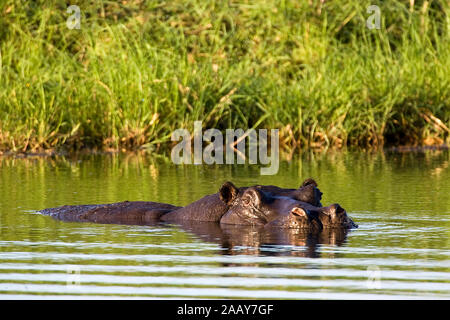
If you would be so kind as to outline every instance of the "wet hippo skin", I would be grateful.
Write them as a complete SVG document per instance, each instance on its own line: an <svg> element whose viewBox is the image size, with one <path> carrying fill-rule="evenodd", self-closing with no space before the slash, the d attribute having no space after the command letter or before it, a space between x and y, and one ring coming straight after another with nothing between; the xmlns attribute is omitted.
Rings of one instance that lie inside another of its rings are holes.
<svg viewBox="0 0 450 320"><path fill-rule="evenodd" d="M314 179L308 179L297 189L288 189L275 186L264 186L260 185L238 188L230 182L225 182L220 188L218 193L206 196L184 207L175 206L170 204L140 201L132 202L126 202L98 205L76 205L45 209L41 213L63 221L128 224L144 224L151 221L178 222L186 221L217 222L221 224L242 225L255 225L267 228L280 228L321 230L325 228L343 228L347 229L357 227L343 208L336 204L323 208L320 202L322 195Z"/></svg>
<svg viewBox="0 0 450 320"><path fill-rule="evenodd" d="M152 221L159 220L161 216L167 213L180 208L176 206L162 203L138 201L132 202L125 201L123 202L108 204L92 205L69 205L41 210L40 212L45 215L49 215L56 219L65 221L84 222L106 223L127 224L131 223L138 224Z"/></svg>

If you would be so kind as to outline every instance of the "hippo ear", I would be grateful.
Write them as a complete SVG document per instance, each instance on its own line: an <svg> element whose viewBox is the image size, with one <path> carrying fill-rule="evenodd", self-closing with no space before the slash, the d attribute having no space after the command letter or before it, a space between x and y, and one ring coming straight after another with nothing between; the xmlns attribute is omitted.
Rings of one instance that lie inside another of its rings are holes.
<svg viewBox="0 0 450 320"><path fill-rule="evenodd" d="M239 191L238 190L231 182L228 181L223 184L219 190L219 196L222 201L227 204L229 204L235 200L237 196Z"/></svg>
<svg viewBox="0 0 450 320"><path fill-rule="evenodd" d="M296 197L296 199L300 201L309 203L314 204L315 196L315 187L311 185L308 185L304 187L300 187L295 193Z"/></svg>
<svg viewBox="0 0 450 320"><path fill-rule="evenodd" d="M242 197L242 203L246 206L252 206L259 207L263 201L264 196L260 189L259 189L252 187L247 189L244 193Z"/></svg>
<svg viewBox="0 0 450 320"><path fill-rule="evenodd" d="M304 187L308 185L312 185L316 187L318 186L318 185L314 179L310 178L309 178L305 180L300 187L300 188Z"/></svg>
<svg viewBox="0 0 450 320"><path fill-rule="evenodd" d="M321 201L320 203L323 194L317 187L315 184L311 183L301 187L300 188L296 190L295 195L296 193L296 199L300 201L309 203L315 206L321 207L322 206Z"/></svg>

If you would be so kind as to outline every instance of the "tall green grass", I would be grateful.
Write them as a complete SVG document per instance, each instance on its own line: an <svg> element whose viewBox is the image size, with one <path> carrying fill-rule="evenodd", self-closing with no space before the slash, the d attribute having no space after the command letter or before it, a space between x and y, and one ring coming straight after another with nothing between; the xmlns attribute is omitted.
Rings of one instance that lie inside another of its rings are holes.
<svg viewBox="0 0 450 320"><path fill-rule="evenodd" d="M81 8L81 28L71 30L66 26L68 4L64 1L5 1L0 2L0 150L31 151L60 148L135 149L169 148L171 131L181 127L193 130L194 120L202 120L204 128L280 128L282 145L289 149L295 146L379 146L385 144L437 144L449 141L450 113L450 6L448 1L362 1L358 0L312 1L276 0L231 1L178 0L166 1L72 1ZM381 29L367 29L368 5L378 5L381 10Z"/></svg>

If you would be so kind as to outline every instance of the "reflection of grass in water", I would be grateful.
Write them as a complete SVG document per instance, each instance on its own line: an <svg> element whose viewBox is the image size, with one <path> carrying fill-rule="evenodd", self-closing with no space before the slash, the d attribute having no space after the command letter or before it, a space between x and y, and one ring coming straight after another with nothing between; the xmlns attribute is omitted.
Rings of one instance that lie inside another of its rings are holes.
<svg viewBox="0 0 450 320"><path fill-rule="evenodd" d="M68 30L66 4L59 1L22 2L7 0L0 5L0 84L0 149L26 151L66 146L72 148L91 147L109 149L170 147L170 134L175 128L185 127L192 130L194 120L201 119L205 128L252 127L281 128L281 142L289 148L296 143L313 146L378 145L386 141L393 143L440 143L449 137L449 53L448 14L450 9L446 1L418 2L411 8L409 2L333 1L325 4L291 1L259 1L251 4L233 3L229 5L199 1L174 1L166 3L130 1L125 5L113 2L94 5L87 2L79 3L82 15L81 30ZM368 5L379 4L381 11L381 30L370 30L365 27Z"/></svg>

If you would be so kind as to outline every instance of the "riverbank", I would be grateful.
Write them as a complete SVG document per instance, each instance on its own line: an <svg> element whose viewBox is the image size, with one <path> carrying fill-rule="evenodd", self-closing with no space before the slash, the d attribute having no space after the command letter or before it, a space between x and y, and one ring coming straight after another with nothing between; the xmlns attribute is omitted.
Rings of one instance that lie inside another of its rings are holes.
<svg viewBox="0 0 450 320"><path fill-rule="evenodd" d="M227 128L280 128L280 145L283 149L312 148L381 147L385 145L439 145L450 142L450 75L449 4L445 1L371 3L374 1L334 1L329 3L285 1L254 1L250 4L176 0L171 2L151 1L131 1L98 5L80 2L80 29L69 29L67 23L70 16L64 3L57 1L19 2L6 0L0 6L0 151L32 153L63 149L72 152L83 149L104 151L139 150L155 153L164 153L171 149L170 133L179 128L185 128L192 132L194 120L202 120L205 128L216 128L223 131ZM369 5L378 5L380 10L380 29L368 29L366 25L372 14L367 12Z"/></svg>

